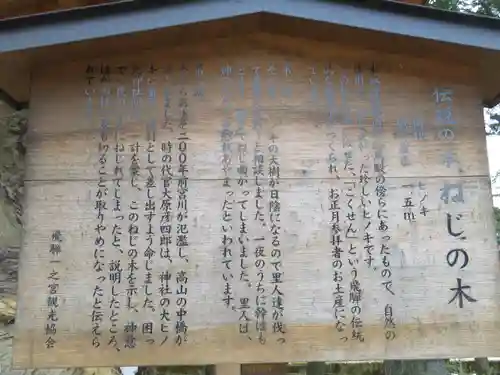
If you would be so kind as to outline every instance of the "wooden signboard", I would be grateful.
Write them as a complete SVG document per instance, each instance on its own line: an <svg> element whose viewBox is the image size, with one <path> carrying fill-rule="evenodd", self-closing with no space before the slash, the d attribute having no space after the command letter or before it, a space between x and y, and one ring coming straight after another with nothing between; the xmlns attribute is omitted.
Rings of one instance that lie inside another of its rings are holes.
<svg viewBox="0 0 500 375"><path fill-rule="evenodd" d="M436 61L375 54L284 38L255 35L250 43L247 39L123 56L112 56L36 70L32 90L26 185L25 235L22 256L14 364L19 367L213 364L489 356L499 352L499 274L482 113L473 75L464 67L449 67Z"/></svg>

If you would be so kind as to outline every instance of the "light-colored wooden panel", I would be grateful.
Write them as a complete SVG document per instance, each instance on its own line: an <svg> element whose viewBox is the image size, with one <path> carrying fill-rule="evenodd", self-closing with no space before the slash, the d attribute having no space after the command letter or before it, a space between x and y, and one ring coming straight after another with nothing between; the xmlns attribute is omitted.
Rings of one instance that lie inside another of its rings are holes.
<svg viewBox="0 0 500 375"><path fill-rule="evenodd" d="M242 371L242 367L240 364L232 363L229 363L225 364L215 365L215 374L218 375L240 375Z"/></svg>
<svg viewBox="0 0 500 375"><path fill-rule="evenodd" d="M244 335L238 335L238 304L234 300L234 310L224 307L224 265L221 258L222 236L220 206L224 199L220 181L191 181L188 199L191 209L189 216L189 264L183 263L172 250L173 263L160 258L159 241L156 236L154 247L156 251L151 265L154 291L160 287L159 278L162 272L169 271L174 276L182 269L187 270L189 282L187 322L190 334L185 349L179 349L169 340L167 353L158 345L163 339L160 332L154 332L155 345L144 344L145 337L138 334L136 350L125 350L123 329L129 320L139 325L151 321L160 324L159 296L155 294L154 311L140 308L146 296L142 283L145 277L144 250L148 247L145 234L138 241L139 254L137 277L139 289L135 302L139 305L139 313L120 312L120 352L107 349L110 308L104 308L106 318L103 325L102 347L92 349L91 321L92 297L96 275L92 270L95 234L94 184L69 182L27 184L28 207L20 286L23 290L18 318L20 330L15 360L20 366L78 366L87 358L96 364L224 363L231 358L241 362L312 360L339 360L476 355L495 352L499 344L493 331L498 318L497 252L494 242L488 179L463 181L465 203L454 209L461 217L453 231L465 230L466 240L458 241L447 234L447 213L451 209L440 198L441 179L424 180L422 190L401 187L417 181L396 179L387 181L388 194L390 265L395 296L389 295L382 284L383 258L380 254L381 238L373 221L372 241L376 250L370 267L362 238L352 242L357 248L355 259L358 275L363 291L362 314L365 343L342 344L332 314L333 290L328 201L328 189L341 184L305 179L280 181L281 218L284 282L283 286L287 343L275 348L272 334L267 338L272 347L258 345L254 332L252 342ZM45 349L44 323L47 318L47 277L55 266L49 263L51 235L54 230L60 230L64 237L61 256L60 305L58 312L57 349ZM466 281L476 302L461 309L450 301L457 276ZM124 285L119 286L122 305L126 292L127 238L123 239L125 255L117 254L108 229L106 264L121 259ZM406 222L401 208L413 189L415 205L428 193L427 216L420 214L417 206L415 223ZM256 266L249 265L250 284L233 282L233 292L236 297L255 299L255 286L258 281ZM447 252L460 245L469 252L470 262L463 271L447 266ZM397 340L385 343L383 325L384 305L393 304L397 335ZM269 228L251 223L247 226L254 237L265 236L267 247L271 242ZM233 239L237 241L241 207L235 205ZM145 192L136 194L122 186L122 195L138 202ZM240 247L235 245L233 267L238 278ZM344 278L351 272L346 256L349 248L343 245ZM358 209L354 227L360 229L366 226ZM148 229L146 219L140 218L139 227L144 234ZM159 233L160 224L158 216L153 220L155 233ZM373 204L369 212L374 218L377 214L377 207ZM253 249L260 243L251 239L248 248ZM344 214L348 212L346 200L340 205ZM344 232L349 222L345 218L341 225ZM323 348L314 352L308 351L310 346ZM267 278L266 291L272 288ZM109 300L110 289L104 288ZM268 266L269 278L273 267ZM48 354L57 350L57 356Z"/></svg>
<svg viewBox="0 0 500 375"><path fill-rule="evenodd" d="M74 64L57 72L44 72L33 88L32 110L33 116L29 137L29 156L32 161L28 167L27 178L31 180L75 179L88 180L93 172L87 167L90 160L96 160L96 148L88 147L90 141L98 137L98 129L104 117L111 131L120 126L120 136L125 145L132 143L131 137L145 136L149 125L153 122L161 139L169 139L170 132L161 128L165 126L165 97L169 99L168 120L174 128L180 119L179 101L181 89L186 91L189 108L190 127L197 136L192 141L192 171L199 178L220 178L220 147L213 148L226 121L233 131L243 125L247 128L245 137L252 142L252 127L259 116L254 108L258 105L263 126L274 131L287 145L295 150L284 162L292 164L283 170L291 176L326 177L324 165L333 136L335 149L362 138L365 148L372 148L373 117L372 98L374 87L369 68L356 73L358 60L351 60L337 52L332 57L321 53L317 60L277 54L261 48L216 59L209 54L210 46L200 51L191 51L184 61L180 56L150 52L139 59L113 59L94 64L93 84L89 86L85 79L86 64ZM384 131L376 140L385 147L389 176L436 175L484 176L488 174L485 153L485 140L482 122L482 109L476 96L476 88L465 77L459 76L452 80L444 80L436 75L418 77L409 71L394 72L383 65L378 75L380 82L380 99ZM455 123L449 132L437 122L433 93L437 84L450 86L453 91L453 115ZM132 109L132 98L135 82L129 71L134 64L145 75L139 87L143 96L141 108ZM101 76L101 65L111 67L111 82L95 88ZM406 147L413 168L401 168L400 151ZM103 87L111 95L108 108L100 110ZM308 49L298 42L296 50L304 50L303 55L320 51L321 44ZM231 79L221 80L221 69L231 68ZM203 78L196 77L196 65L203 63ZM253 96L257 84L262 92L257 102ZM277 46L268 36L260 44ZM188 70L184 79L179 68L184 64ZM223 42L219 47L221 54L229 45ZM128 67L127 73L120 75L120 66ZM156 100L150 101L145 96L153 92ZM223 101L224 94L231 99L227 107ZM201 86L204 97L195 96ZM60 156L68 152L74 154L68 158ZM295 50L288 40L288 51ZM401 129L408 122L409 129ZM345 89L341 88L341 82L345 82ZM124 94L125 101L117 97Z"/></svg>
<svg viewBox="0 0 500 375"><path fill-rule="evenodd" d="M231 53L208 46L180 56L163 51L90 63L96 76L89 85L85 79L86 61L39 74L34 80L26 187L25 232L20 274L20 297L14 363L20 367L254 363L411 358L465 357L494 355L500 348L496 332L499 322L499 276L482 114L471 79L409 70L356 70L360 61L345 56L328 67L328 54L319 53L306 57L273 50L273 40L263 47L244 44ZM436 112L450 107L455 124L440 124ZM144 71L139 84L129 70L135 65L142 69L159 68L154 73ZM238 333L247 326L240 320L248 305L249 333ZM109 83L101 74L101 65L113 68ZM133 108L131 95L142 92L140 107ZM59 274L57 289L47 279L54 270ZM166 89L170 100L166 119L164 114ZM116 95L108 101L100 97L103 91ZM126 306L128 292L137 311ZM154 140L147 136L155 123ZM383 128L372 125L381 117ZM129 67L121 76L119 64ZM92 92L92 107L85 92ZM171 313L167 323L163 308ZM170 293L165 286L168 271ZM434 90L441 92L437 104Z"/></svg>
<svg viewBox="0 0 500 375"><path fill-rule="evenodd" d="M247 130L245 136L245 158L247 164L253 164L254 149L259 143L262 148L267 148L269 138L273 132L287 151L287 157L282 159L281 177L286 178L324 178L331 177L328 160L331 146L335 149L339 174L341 178L350 176L345 169L346 158L342 151L348 143L353 144L353 155L373 158L377 144L383 145L387 176L401 177L420 176L473 176L484 177L488 175L484 134L472 128L455 128L453 141L446 142L446 147L439 138L439 130L433 129L424 130L426 139L421 140L414 137L393 137L399 130L397 124L383 124L387 131L376 139L369 135L373 128L371 124L360 125L342 125L315 124L313 119L317 113L283 108L265 113L263 138L259 141L256 135ZM44 135L31 141L28 156L31 160L27 173L27 180L97 180L96 172L88 166L97 166L99 132L74 131L61 135ZM201 119L194 118L190 130L194 135L190 140L190 174L198 179L221 179L225 177L221 166L222 150L220 145L223 117L222 111L204 112ZM147 145L147 125L130 123L121 125L118 143L124 147L120 157L127 167L123 172L126 179L130 174L128 168L132 157L131 146L139 138ZM161 143L171 142L174 148L179 143L171 131L158 129L156 145L153 154L156 161L161 159ZM251 107L243 110L247 129L252 126ZM147 147L141 147L138 160L143 164L147 158ZM233 114L230 128L236 132L239 126L236 119L240 114ZM236 138L231 147L235 153L242 142ZM401 151L406 145L408 158L403 158ZM114 166L108 164L107 172L112 175ZM231 176L236 177L238 172L236 168L232 168ZM172 164L176 169L180 163L173 159ZM115 130L111 129L109 137L115 137ZM359 138L363 138L361 150L359 144ZM114 159L115 151L113 147L112 153ZM275 124L270 132L271 124ZM335 137L332 141L332 131Z"/></svg>

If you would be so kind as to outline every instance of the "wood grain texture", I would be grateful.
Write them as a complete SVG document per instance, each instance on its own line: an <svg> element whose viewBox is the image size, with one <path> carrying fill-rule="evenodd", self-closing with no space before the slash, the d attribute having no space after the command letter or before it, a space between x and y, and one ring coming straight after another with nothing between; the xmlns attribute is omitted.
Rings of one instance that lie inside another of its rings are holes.
<svg viewBox="0 0 500 375"><path fill-rule="evenodd" d="M4 0L0 2L0 19L5 19L23 16L27 16L54 11L68 10L70 9L101 4L110 3L114 0L42 0L44 1L36 0Z"/></svg>
<svg viewBox="0 0 500 375"><path fill-rule="evenodd" d="M177 51L154 50L137 56L103 56L102 60L77 62L39 71L34 77L26 186L25 230L20 273L20 295L14 364L20 367L274 363L278 362L465 357L492 355L498 352L499 274L481 107L473 77L461 74L467 67L449 68L443 77L440 63L426 67L408 57L398 62L391 57L377 56L376 74L379 78L383 131L374 132L374 75L370 58L361 51L338 52L337 46L262 35L234 41L217 44ZM92 305L97 273L93 270L97 220L96 201L100 167L99 144L102 119L109 120L104 181L107 194L104 271L112 260L121 260L123 273L118 295L122 297L116 348L109 346L111 281L103 283L105 304L100 348L92 348ZM187 100L187 218L182 220L189 230L188 264L179 258L174 245L171 262L161 256L160 229L162 197L162 143L172 142L172 183L173 230L179 227L179 163L181 96ZM170 271L173 284L180 270L187 271L187 342L175 345L175 300L171 305L170 338L161 346L165 335L159 329L161 308L159 292L161 272ZM331 201L332 189L339 191L340 226L344 235L350 224L358 231L358 239L341 239L347 329L340 333L334 315L334 274ZM264 287L268 305L266 344L259 343L253 317L249 336L239 333L240 301L247 297L254 311L259 281L255 251L264 236L266 259ZM276 212L275 196L279 202L285 334L272 333L272 254L273 219L269 211ZM137 294L138 313L124 309L130 246L126 236L133 204L139 214ZM235 300L224 306L223 219L224 200L232 197L233 278L232 290ZM120 193L123 213L123 255L112 246L113 206L116 143L124 144ZM54 267L59 267L59 305L55 348L46 349L47 277ZM453 137L436 122L435 87L447 87L453 90ZM348 299L353 273L363 289L360 311L364 341L352 340L350 324L354 303ZM222 132L225 122L233 133L230 189L224 187ZM149 193L157 208L151 222L155 234L150 271L145 270L144 253L148 247L146 207ZM241 217L248 218L247 253L249 281L239 282ZM115 67L110 82L86 84L86 65ZM139 144L140 191L131 185L132 143ZM63 237L59 264L50 264L51 234L59 229ZM257 182L253 174L256 143L262 144L265 177ZM139 88L128 71L123 77L115 73L117 65L138 66L145 72ZM477 302L452 300L458 277L472 289L464 289ZM268 172L274 152L280 165L278 192L274 192ZM131 322L138 324L135 349L125 348L125 326ZM153 275L153 309L141 308L148 289L143 284L149 271ZM388 341L386 326L387 305L392 306L396 337ZM470 256L462 270L463 252L454 268L448 251L462 247ZM385 189L386 233L381 229L379 191ZM238 145L246 147L240 162L248 167L248 181L240 181ZM124 103L116 98L101 102L102 89L127 94ZM384 155L384 189L376 178L379 155ZM132 89L142 91L142 104L134 111L131 105ZM148 162L156 161L152 173L155 184L147 193ZM147 128L156 123L155 142L146 140ZM140 333L143 322L156 324L152 334ZM401 134L403 118L418 126ZM383 284L389 272L390 268L393 296ZM221 78L221 68L232 66L231 78ZM259 182L263 185L262 202L254 201ZM166 121L164 113L166 89L171 102ZM262 222L254 220L260 203L265 216ZM374 245L373 259L368 262L367 240ZM380 248L387 242L390 254L384 258ZM333 153L339 174L330 171ZM448 197L446 187L461 187L461 197L452 188ZM365 186L360 176L365 168L369 177ZM356 182L352 202L348 182ZM144 71L152 64L159 69L154 74ZM331 65L331 77L325 81L325 68ZM196 74L198 64L203 62L203 75ZM115 127L120 116L122 120L117 135ZM183 64L188 68L183 76L179 70ZM194 95L203 84L203 96ZM352 159L352 171L345 164ZM258 103L260 116L253 110Z"/></svg>

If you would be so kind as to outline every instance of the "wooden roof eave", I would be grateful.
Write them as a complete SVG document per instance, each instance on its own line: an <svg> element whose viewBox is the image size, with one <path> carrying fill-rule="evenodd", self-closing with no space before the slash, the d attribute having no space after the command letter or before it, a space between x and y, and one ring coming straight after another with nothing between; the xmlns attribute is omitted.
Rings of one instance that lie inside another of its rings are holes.
<svg viewBox="0 0 500 375"><path fill-rule="evenodd" d="M500 51L500 20L491 18L467 15L393 1L378 2L376 6L366 4L362 1L285 0L253 0L249 2L234 0L191 0L179 1L168 0L161 2L128 1L74 9L0 21L0 53L40 47L139 32L258 13L269 13L395 34Z"/></svg>
<svg viewBox="0 0 500 375"><path fill-rule="evenodd" d="M256 14L270 14L343 26L392 35L474 48L492 53L500 64L500 20L491 18L466 15L392 1L375 2L331 0L253 0L249 2L234 0L164 0L162 1L129 1L89 7L0 21L0 64L3 57L32 50L38 50L53 46L160 30L180 26ZM500 82L497 84L498 91L484 98L485 104L493 105L500 101Z"/></svg>

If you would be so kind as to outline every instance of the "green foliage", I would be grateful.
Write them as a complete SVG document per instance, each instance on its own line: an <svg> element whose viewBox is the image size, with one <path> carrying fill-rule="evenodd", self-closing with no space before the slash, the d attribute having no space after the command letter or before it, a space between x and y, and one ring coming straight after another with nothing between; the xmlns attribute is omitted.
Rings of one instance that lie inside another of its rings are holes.
<svg viewBox="0 0 500 375"><path fill-rule="evenodd" d="M206 375L210 373L209 369L205 366L160 366L156 367L139 367L137 371L136 375Z"/></svg>
<svg viewBox="0 0 500 375"><path fill-rule="evenodd" d="M387 361L384 366L385 370L385 375L448 375L447 366L447 361L441 360L396 360L394 361Z"/></svg>
<svg viewBox="0 0 500 375"><path fill-rule="evenodd" d="M495 223L495 233L496 231L497 244L499 244L500 246L500 208L496 207L493 207L493 212Z"/></svg>
<svg viewBox="0 0 500 375"><path fill-rule="evenodd" d="M427 4L433 7L449 10L456 11L460 11L459 4L460 0L429 0Z"/></svg>
<svg viewBox="0 0 500 375"><path fill-rule="evenodd" d="M469 9L475 13L487 16L494 17L500 17L500 0L472 0Z"/></svg>
<svg viewBox="0 0 500 375"><path fill-rule="evenodd" d="M447 369L450 375L496 375L500 374L500 362L489 362L482 366L476 361L471 362L457 361L447 361Z"/></svg>
<svg viewBox="0 0 500 375"><path fill-rule="evenodd" d="M490 113L490 115L491 123L486 124L486 134L489 135L500 135L500 113Z"/></svg>
<svg viewBox="0 0 500 375"><path fill-rule="evenodd" d="M426 3L433 7L447 10L468 12L480 15L492 17L500 17L500 0L430 0Z"/></svg>
<svg viewBox="0 0 500 375"><path fill-rule="evenodd" d="M378 362L369 362L371 363L353 364L342 364L336 363L330 365L331 371L327 372L330 374L341 375L384 375L384 368L382 363Z"/></svg>

